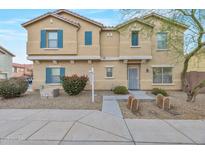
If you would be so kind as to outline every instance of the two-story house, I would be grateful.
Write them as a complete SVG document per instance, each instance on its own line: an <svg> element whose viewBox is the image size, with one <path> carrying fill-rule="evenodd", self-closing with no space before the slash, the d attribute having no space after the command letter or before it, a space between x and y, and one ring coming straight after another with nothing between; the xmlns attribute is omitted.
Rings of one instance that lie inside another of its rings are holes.
<svg viewBox="0 0 205 154"><path fill-rule="evenodd" d="M6 49L4 47L0 46L0 80L3 79L7 79L11 77L12 73L12 60L15 55L10 52Z"/></svg>
<svg viewBox="0 0 205 154"><path fill-rule="evenodd" d="M27 49L28 59L33 61L33 74L34 78L33 83L33 88L38 89L41 85L50 86L60 86L60 76L76 74L82 75L87 74L90 68L93 67L95 71L95 88L99 90L109 90L118 85L123 85L132 90L149 90L155 87L166 89L175 90L181 89L181 77L182 65L175 62L174 54L168 44L168 39L169 31L161 31L161 26L169 22L167 18L153 13L142 18L135 18L114 27L107 27L100 23L92 20L70 11L66 10L58 10L53 12L45 14L27 22L21 25L26 29L28 34ZM184 25L176 22L172 26L182 33L176 33L176 37L181 39L180 45L183 53L183 32L188 28Z"/></svg>

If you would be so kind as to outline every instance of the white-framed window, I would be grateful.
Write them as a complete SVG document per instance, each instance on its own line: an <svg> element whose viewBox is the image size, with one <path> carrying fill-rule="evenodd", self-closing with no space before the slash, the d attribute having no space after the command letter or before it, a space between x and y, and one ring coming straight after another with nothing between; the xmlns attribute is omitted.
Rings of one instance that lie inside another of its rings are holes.
<svg viewBox="0 0 205 154"><path fill-rule="evenodd" d="M156 84L169 84L173 83L172 71L172 67L153 67L153 83Z"/></svg>
<svg viewBox="0 0 205 154"><path fill-rule="evenodd" d="M53 83L59 83L60 81L60 68L52 68L51 71L51 79Z"/></svg>
<svg viewBox="0 0 205 154"><path fill-rule="evenodd" d="M157 49L161 50L165 50L168 49L168 33L166 32L158 32L157 35Z"/></svg>
<svg viewBox="0 0 205 154"><path fill-rule="evenodd" d="M108 78L112 78L113 76L113 67L106 67L106 77Z"/></svg>
<svg viewBox="0 0 205 154"><path fill-rule="evenodd" d="M0 80L3 80L8 78L7 73L1 73L0 71Z"/></svg>
<svg viewBox="0 0 205 154"><path fill-rule="evenodd" d="M60 83L61 81L61 77L65 76L65 68L61 67L47 67L46 70L46 83L49 83L47 84L52 83Z"/></svg>
<svg viewBox="0 0 205 154"><path fill-rule="evenodd" d="M58 48L58 33L56 29L56 31L54 30L50 31L46 31L47 33L47 47L50 48Z"/></svg>

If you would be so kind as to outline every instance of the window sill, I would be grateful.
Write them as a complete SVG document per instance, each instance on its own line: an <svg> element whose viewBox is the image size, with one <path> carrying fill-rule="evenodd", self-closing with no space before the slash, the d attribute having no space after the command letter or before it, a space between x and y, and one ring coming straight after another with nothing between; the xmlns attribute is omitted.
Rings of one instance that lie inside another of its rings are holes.
<svg viewBox="0 0 205 154"><path fill-rule="evenodd" d="M43 48L46 50L58 50L60 48Z"/></svg>
<svg viewBox="0 0 205 154"><path fill-rule="evenodd" d="M113 77L103 77L106 79L116 79Z"/></svg>
<svg viewBox="0 0 205 154"><path fill-rule="evenodd" d="M169 49L157 49L155 50L160 52L161 51L169 51Z"/></svg>
<svg viewBox="0 0 205 154"><path fill-rule="evenodd" d="M160 84L156 83L152 83L153 86L174 86L176 84L173 83L169 83L171 84L167 83L162 84L158 83Z"/></svg>
<svg viewBox="0 0 205 154"><path fill-rule="evenodd" d="M46 83L46 85L53 86L58 86L62 84L60 83Z"/></svg>
<svg viewBox="0 0 205 154"><path fill-rule="evenodd" d="M92 47L92 45L83 45L86 47Z"/></svg>
<svg viewBox="0 0 205 154"><path fill-rule="evenodd" d="M141 46L130 46L130 48L141 48Z"/></svg>

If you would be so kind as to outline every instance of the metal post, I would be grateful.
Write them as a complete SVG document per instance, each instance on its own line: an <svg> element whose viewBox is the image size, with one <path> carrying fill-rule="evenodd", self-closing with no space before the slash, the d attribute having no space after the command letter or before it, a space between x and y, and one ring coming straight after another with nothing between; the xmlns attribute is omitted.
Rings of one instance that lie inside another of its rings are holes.
<svg viewBox="0 0 205 154"><path fill-rule="evenodd" d="M91 70L92 74L91 72L92 78L92 84L91 82L92 86L92 103L94 103L94 68L92 66Z"/></svg>

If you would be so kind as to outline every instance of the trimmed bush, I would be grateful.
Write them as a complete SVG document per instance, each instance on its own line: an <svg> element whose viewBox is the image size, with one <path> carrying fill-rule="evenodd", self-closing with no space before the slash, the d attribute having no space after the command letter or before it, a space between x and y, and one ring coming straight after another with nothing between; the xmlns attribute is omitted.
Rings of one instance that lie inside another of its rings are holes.
<svg viewBox="0 0 205 154"><path fill-rule="evenodd" d="M153 88L152 90L152 94L156 95L161 94L164 96L168 96L168 94L165 90L158 88Z"/></svg>
<svg viewBox="0 0 205 154"><path fill-rule="evenodd" d="M27 90L29 85L28 81L24 78L12 78L9 80L13 80L16 84L20 85L19 89L21 94L24 94Z"/></svg>
<svg viewBox="0 0 205 154"><path fill-rule="evenodd" d="M70 95L77 95L82 91L83 91L85 87L88 80L88 77L86 76L79 76L75 74L76 75L62 77L61 79L63 88L66 93Z"/></svg>
<svg viewBox="0 0 205 154"><path fill-rule="evenodd" d="M27 83L26 79L22 78L10 78L12 79L0 81L0 96L4 98L11 98L18 97L25 93L27 91L28 87L28 81Z"/></svg>
<svg viewBox="0 0 205 154"><path fill-rule="evenodd" d="M117 94L128 94L128 89L124 86L116 86L113 90L114 93Z"/></svg>

